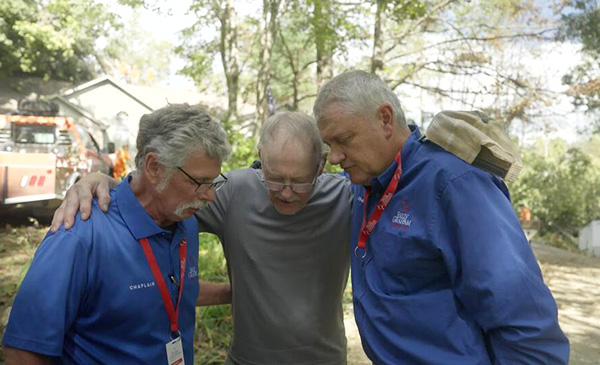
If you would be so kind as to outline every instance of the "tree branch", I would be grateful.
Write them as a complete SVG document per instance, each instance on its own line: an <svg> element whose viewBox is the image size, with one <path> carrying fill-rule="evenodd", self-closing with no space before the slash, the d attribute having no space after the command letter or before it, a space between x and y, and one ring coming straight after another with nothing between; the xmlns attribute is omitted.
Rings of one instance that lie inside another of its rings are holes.
<svg viewBox="0 0 600 365"><path fill-rule="evenodd" d="M409 78L413 76L426 66L429 62L417 66L413 71L407 74L403 77L400 79L395 81L395 82L391 87L392 90L394 90L400 85L406 82Z"/></svg>
<svg viewBox="0 0 600 365"><path fill-rule="evenodd" d="M488 42L501 39L533 38L544 34L545 33L556 30L556 28L549 28L539 32L529 33L520 33L508 35L489 36L483 37L463 37L447 40L440 42L421 48L417 50L400 54L389 59L394 60L411 55L420 53L427 50L438 47L445 44L449 44L458 42L469 41L477 41Z"/></svg>
<svg viewBox="0 0 600 365"><path fill-rule="evenodd" d="M301 71L303 71L309 67L311 65L318 62L316 61L318 60L313 60L309 62L304 65L301 69Z"/></svg>
<svg viewBox="0 0 600 365"><path fill-rule="evenodd" d="M290 66L294 75L296 74L296 68L294 62L293 55L287 44L285 40L285 38L281 29L279 29L280 38L286 53L288 57Z"/></svg>
<svg viewBox="0 0 600 365"><path fill-rule="evenodd" d="M427 21L433 18L435 14L445 7L458 0L446 0L441 2L435 6L426 14L415 22L415 24L410 26L406 28L406 30L400 33L395 37L398 41L395 44L384 51L384 54L386 54L393 50L400 42L403 39L407 36L417 31L420 26Z"/></svg>
<svg viewBox="0 0 600 365"><path fill-rule="evenodd" d="M316 94L309 94L311 95L306 95L299 98L298 101L299 102L308 98L315 97L318 95Z"/></svg>

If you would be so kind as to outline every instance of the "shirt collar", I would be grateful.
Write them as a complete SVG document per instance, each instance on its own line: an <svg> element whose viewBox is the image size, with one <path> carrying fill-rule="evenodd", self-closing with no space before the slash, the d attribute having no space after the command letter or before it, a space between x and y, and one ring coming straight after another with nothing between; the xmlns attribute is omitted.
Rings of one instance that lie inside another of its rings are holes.
<svg viewBox="0 0 600 365"><path fill-rule="evenodd" d="M401 156L402 171L405 171L409 165L411 159L419 144L418 142L421 137L420 129L415 125L409 125L411 132L402 149ZM373 192L383 192L388 186L397 167L396 161L393 161L386 169L383 173L371 180L371 187Z"/></svg>
<svg viewBox="0 0 600 365"><path fill-rule="evenodd" d="M163 233L171 233L171 232L162 228L155 222L138 201L131 189L130 182L132 178L132 174L129 174L122 182L117 185L115 193L119 210L125 222L133 236L138 240ZM177 228L180 229L180 222L177 222Z"/></svg>

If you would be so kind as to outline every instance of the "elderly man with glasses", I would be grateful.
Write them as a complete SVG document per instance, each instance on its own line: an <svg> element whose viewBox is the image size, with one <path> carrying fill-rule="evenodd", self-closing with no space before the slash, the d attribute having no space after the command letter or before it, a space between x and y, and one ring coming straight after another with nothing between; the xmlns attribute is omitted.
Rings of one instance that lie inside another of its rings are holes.
<svg viewBox="0 0 600 365"><path fill-rule="evenodd" d="M95 202L92 208L92 218L84 223L77 216L75 226L68 231L63 228L48 234L39 247L14 302L3 341L6 364L36 364L53 362L87 364L95 363L126 364L193 363L193 334L195 326L195 308L198 296L198 244L197 223L193 215L216 197L214 191L225 183L225 179L219 178L222 161L228 156L230 150L223 128L201 109L187 105L171 105L142 117L137 140L136 172L130 175L110 192L111 204L103 215Z"/></svg>
<svg viewBox="0 0 600 365"><path fill-rule="evenodd" d="M182 168L178 166L179 167L175 167L186 176L188 177L190 181L197 185L195 191L197 193L202 193L212 189L216 191L223 187L227 181L227 177L221 173L220 173L218 178L211 182L207 183L203 183L198 181L192 176L188 173Z"/></svg>
<svg viewBox="0 0 600 365"><path fill-rule="evenodd" d="M268 119L263 126L258 147L263 168L252 168L232 171L227 174L228 183L217 192L215 201L197 213L199 230L215 233L221 240L227 261L232 293L233 335L226 364L346 364L346 341L343 320L342 297L348 279L351 193L348 180L337 174L322 174L326 156L315 120L311 117L301 113L286 112L278 114ZM64 216L68 223L81 204L82 214L87 214L92 191L97 189L100 201L104 201L107 177L96 175L85 179L72 190L55 216L53 227L57 226Z"/></svg>

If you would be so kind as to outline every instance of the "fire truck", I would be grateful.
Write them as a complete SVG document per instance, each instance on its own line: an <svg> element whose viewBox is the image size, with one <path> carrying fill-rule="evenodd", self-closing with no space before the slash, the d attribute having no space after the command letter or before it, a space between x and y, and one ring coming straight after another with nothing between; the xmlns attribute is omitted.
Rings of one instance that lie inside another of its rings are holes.
<svg viewBox="0 0 600 365"><path fill-rule="evenodd" d="M97 171L112 174L112 163L107 154L114 153L114 145L108 144L107 150L101 149L91 133L85 128L77 124L74 118L59 115L57 103L33 101L19 101L19 111L7 114L0 114L0 212L6 212L13 208L34 207L54 207L63 199L67 190L82 177L89 173Z"/></svg>

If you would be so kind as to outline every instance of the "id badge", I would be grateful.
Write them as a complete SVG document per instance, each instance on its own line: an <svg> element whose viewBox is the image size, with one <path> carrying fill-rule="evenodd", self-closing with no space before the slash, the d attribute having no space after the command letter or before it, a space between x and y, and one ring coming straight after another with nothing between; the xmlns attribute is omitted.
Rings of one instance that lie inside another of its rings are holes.
<svg viewBox="0 0 600 365"><path fill-rule="evenodd" d="M185 365L183 352L182 345L181 336L171 341L166 344L166 348L168 363L170 365Z"/></svg>

